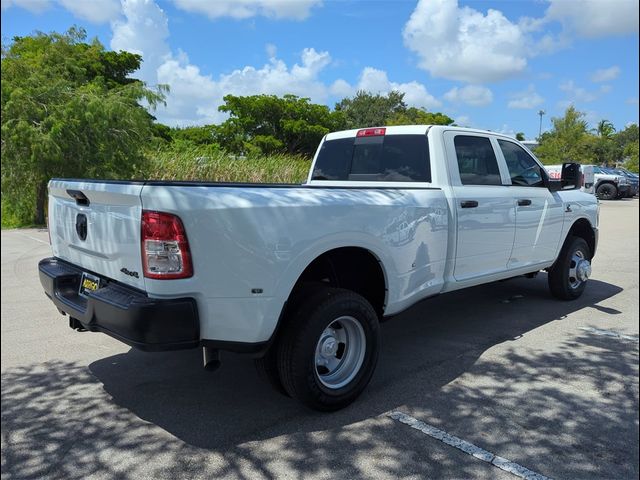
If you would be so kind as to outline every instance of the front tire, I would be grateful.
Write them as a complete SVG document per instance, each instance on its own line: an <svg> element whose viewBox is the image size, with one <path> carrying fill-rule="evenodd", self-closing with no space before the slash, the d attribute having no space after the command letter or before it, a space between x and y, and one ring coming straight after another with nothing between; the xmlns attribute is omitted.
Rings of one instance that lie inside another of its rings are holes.
<svg viewBox="0 0 640 480"><path fill-rule="evenodd" d="M596 191L596 195L599 199L606 200L612 200L618 198L618 190L616 186L610 183L604 183L599 185Z"/></svg>
<svg viewBox="0 0 640 480"><path fill-rule="evenodd" d="M380 345L379 321L376 312L366 299L352 291L324 286L319 288L293 313L278 347L278 364L281 382L288 394L312 409L323 411L333 411L346 407L358 397L369 383L376 366Z"/></svg>
<svg viewBox="0 0 640 480"><path fill-rule="evenodd" d="M587 243L583 238L570 236L566 240L556 261L550 269L548 273L548 281L550 290L553 296L562 300L573 300L579 298L582 294L586 286L587 280L591 273L591 264L590 266L591 254L590 249Z"/></svg>

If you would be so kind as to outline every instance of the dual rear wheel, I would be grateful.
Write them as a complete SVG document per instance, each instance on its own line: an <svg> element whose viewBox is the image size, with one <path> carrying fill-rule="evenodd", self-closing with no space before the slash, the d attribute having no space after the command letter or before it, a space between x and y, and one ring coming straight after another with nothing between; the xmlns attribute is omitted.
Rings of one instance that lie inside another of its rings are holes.
<svg viewBox="0 0 640 480"><path fill-rule="evenodd" d="M307 406L320 411L333 411L343 408L355 400L369 383L377 362L380 344L379 318L370 303L360 295L352 291L320 285L311 289L302 289L288 309L282 334L264 357L256 361L257 368L277 390L300 401Z"/></svg>

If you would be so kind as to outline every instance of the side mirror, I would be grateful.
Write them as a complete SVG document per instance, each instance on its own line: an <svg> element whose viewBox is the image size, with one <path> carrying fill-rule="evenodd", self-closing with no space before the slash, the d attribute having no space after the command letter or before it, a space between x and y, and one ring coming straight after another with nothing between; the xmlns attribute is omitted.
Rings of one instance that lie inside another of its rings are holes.
<svg viewBox="0 0 640 480"><path fill-rule="evenodd" d="M557 180L549 182L549 190L554 191L578 189L582 187L582 176L580 164L567 162L562 165L561 177L559 181Z"/></svg>

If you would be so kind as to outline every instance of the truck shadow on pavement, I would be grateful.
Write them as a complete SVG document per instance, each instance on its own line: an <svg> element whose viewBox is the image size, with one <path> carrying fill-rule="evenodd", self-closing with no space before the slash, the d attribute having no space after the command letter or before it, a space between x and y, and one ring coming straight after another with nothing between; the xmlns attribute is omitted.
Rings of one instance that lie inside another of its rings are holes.
<svg viewBox="0 0 640 480"><path fill-rule="evenodd" d="M621 292L622 288L592 279L583 297L573 302L560 302L549 297L544 273L534 280L518 279L473 288L424 301L382 325L383 348L372 384L355 404L335 414L320 414L272 391L257 375L250 358L224 353L222 368L213 374L202 370L200 350L150 354L133 350L94 362L89 367L61 361L11 369L2 374L2 474L18 478L40 477L79 478L101 473L111 478L136 476L191 477L237 476L242 478L273 477L280 468L301 474L349 478L376 475L395 477L420 472L420 476L444 477L455 462L456 476L475 477L477 465L472 458L467 465L457 456L430 458L438 452L425 449L417 459L408 454L420 434L379 415L397 408L446 429L455 424L457 434L498 453L531 449L556 476L583 477L602 475L613 478L637 478L637 385L630 385L628 378L637 378L637 349L578 331L562 340L559 349L528 354L513 347L498 360L478 360L491 347L518 339L547 323L563 321L564 316L584 308L593 309L593 321L586 326L598 327L598 318L620 312L595 305ZM581 445L603 457L589 463L582 453L569 456L570 446ZM595 403L580 393L582 386L604 392L603 403ZM380 455L381 459L366 471L361 470L360 455ZM471 387L456 385L456 379L470 375L483 379ZM590 385L572 386L578 375L590 379ZM592 355L576 355L576 345L595 351ZM479 432L508 431L485 439ZM382 456L395 454L397 462L384 462ZM526 386L525 390L511 388L515 382ZM558 382L568 371L574 377ZM514 423L513 410L519 410L518 422ZM570 439L558 443L560 433Z"/></svg>

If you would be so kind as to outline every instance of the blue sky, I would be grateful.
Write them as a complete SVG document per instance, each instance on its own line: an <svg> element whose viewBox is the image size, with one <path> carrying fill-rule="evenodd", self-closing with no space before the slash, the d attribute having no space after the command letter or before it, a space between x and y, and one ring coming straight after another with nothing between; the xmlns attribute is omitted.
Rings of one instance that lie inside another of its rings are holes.
<svg viewBox="0 0 640 480"><path fill-rule="evenodd" d="M137 76L151 85L162 83L171 86L166 105L155 113L161 122L179 126L221 122L226 117L216 110L225 94L293 93L330 106L361 89L384 93L394 89L404 91L406 103L448 114L460 124L510 133L524 131L528 139L538 135L540 109L544 109L543 130L550 127L550 118L561 114L572 103L594 124L602 118L612 121L618 129L638 120L638 0L523 0L519 1L395 0L360 1L337 0L2 0L2 42L37 31L62 31L79 24L109 48L142 53L145 64Z"/></svg>

